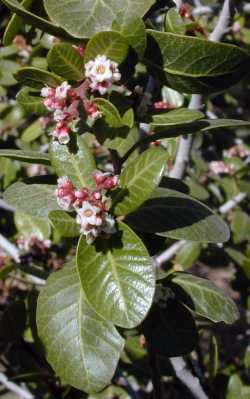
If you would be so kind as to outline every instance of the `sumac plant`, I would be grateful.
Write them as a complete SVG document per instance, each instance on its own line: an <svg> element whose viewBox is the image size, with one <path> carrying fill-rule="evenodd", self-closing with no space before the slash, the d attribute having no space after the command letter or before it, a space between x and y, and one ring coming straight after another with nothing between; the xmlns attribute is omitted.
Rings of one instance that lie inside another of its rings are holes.
<svg viewBox="0 0 250 399"><path fill-rule="evenodd" d="M161 270L154 256L165 248L166 239L215 244L229 241L230 233L227 224L214 210L188 194L185 184L170 175L175 163L176 145L182 141L190 141L191 135L217 134L220 128L246 127L250 123L233 119L209 119L203 106L211 97L226 90L241 80L249 68L249 53L239 46L209 40L208 33L193 21L187 20L187 11L180 14L173 3L148 0L73 0L57 0L31 1L1 0L14 13L4 33L3 40L6 49L10 49L15 35L25 27L33 48L31 56L39 55L34 62L25 63L14 72L15 83L18 87L17 100L27 114L42 118L43 128L38 135L43 141L43 152L34 147L13 148L1 150L0 155L11 159L45 166L46 174L21 180L9 185L4 194L4 201L18 213L24 215L23 224L34 223L56 242L60 241L65 249L65 263L60 270L50 274L39 294L36 312L37 331L47 360L63 385L68 385L91 394L101 391L120 373L119 363L124 361L124 348L127 338L141 335L141 346L147 351L152 369L157 369L156 360L186 355L195 348L198 338L197 320L232 323L239 317L235 303L209 280L173 269ZM201 100L199 106L187 106L197 97Z"/></svg>

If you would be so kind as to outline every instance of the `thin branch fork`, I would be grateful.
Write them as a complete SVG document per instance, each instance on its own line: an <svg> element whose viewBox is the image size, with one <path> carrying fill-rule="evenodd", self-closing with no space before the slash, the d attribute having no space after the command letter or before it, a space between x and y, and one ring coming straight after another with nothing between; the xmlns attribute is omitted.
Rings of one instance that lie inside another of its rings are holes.
<svg viewBox="0 0 250 399"><path fill-rule="evenodd" d="M18 386L18 385L8 380L8 378L2 373L0 373L0 383L10 391L16 394L17 394L20 399L34 399L34 396L27 390Z"/></svg>

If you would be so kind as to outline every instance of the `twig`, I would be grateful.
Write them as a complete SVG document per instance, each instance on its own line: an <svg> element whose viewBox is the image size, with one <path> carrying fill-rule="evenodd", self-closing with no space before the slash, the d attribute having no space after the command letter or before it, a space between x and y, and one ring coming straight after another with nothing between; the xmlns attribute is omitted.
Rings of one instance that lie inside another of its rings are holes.
<svg viewBox="0 0 250 399"><path fill-rule="evenodd" d="M8 211L13 212L14 212L14 208L7 204L4 200L0 199L0 208L1 208Z"/></svg>
<svg viewBox="0 0 250 399"><path fill-rule="evenodd" d="M16 384L8 380L6 376L2 373L0 373L0 383L6 387L6 388L12 392L16 393L21 399L33 399L34 397L31 393L27 391L27 390L20 387Z"/></svg>
<svg viewBox="0 0 250 399"><path fill-rule="evenodd" d="M159 255L154 256L154 262L156 267L161 267L164 263L168 261L184 246L186 242L185 240L180 240L182 241L178 241L164 251Z"/></svg>
<svg viewBox="0 0 250 399"><path fill-rule="evenodd" d="M202 387L198 378L194 376L193 375L188 369L185 360L181 357L175 357L170 359L170 361L175 371L177 377L192 393L195 398L200 399L209 399Z"/></svg>
<svg viewBox="0 0 250 399"><path fill-rule="evenodd" d="M237 205L243 201L247 196L247 194L242 192L236 195L231 199L225 203L221 206L220 205L219 212L222 214L224 214L228 212L232 209Z"/></svg>
<svg viewBox="0 0 250 399"><path fill-rule="evenodd" d="M222 10L217 23L212 33L210 34L209 39L211 41L217 42L221 40L224 34L227 30L231 15L231 7L230 0L225 0L223 6Z"/></svg>
<svg viewBox="0 0 250 399"><path fill-rule="evenodd" d="M177 154L174 166L170 174L170 177L181 179L185 172L186 166L189 161L192 144L192 137L187 137L181 136L179 144ZM225 0L222 10L214 30L210 35L209 40L214 41L220 41L227 28L230 18L231 13L230 10L230 0ZM190 102L189 107L191 109L200 109L202 102L202 95L193 95Z"/></svg>
<svg viewBox="0 0 250 399"><path fill-rule="evenodd" d="M193 139L191 135L187 136L181 136L177 152L175 163L173 168L171 172L170 173L170 177L178 179L181 179L183 176L187 165L189 161L191 148L192 146ZM202 104L202 97L203 96L194 94L191 98L188 109L194 109L198 110L201 108Z"/></svg>
<svg viewBox="0 0 250 399"><path fill-rule="evenodd" d="M18 263L20 262L19 252L18 248L2 235L0 233L0 248L1 248L10 255L13 260Z"/></svg>

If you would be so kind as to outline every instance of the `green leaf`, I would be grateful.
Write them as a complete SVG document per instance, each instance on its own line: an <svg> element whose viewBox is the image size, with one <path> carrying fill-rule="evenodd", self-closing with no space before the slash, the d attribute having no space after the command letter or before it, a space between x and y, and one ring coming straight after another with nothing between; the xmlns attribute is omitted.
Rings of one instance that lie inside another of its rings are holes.
<svg viewBox="0 0 250 399"><path fill-rule="evenodd" d="M17 45L13 44L10 45L5 47L1 47L0 50L0 59L11 57L17 54L18 53L18 49Z"/></svg>
<svg viewBox="0 0 250 399"><path fill-rule="evenodd" d="M250 280L250 258L242 253L242 252L236 250L232 248L226 248L226 252L237 264L237 265L241 267L248 279L249 278Z"/></svg>
<svg viewBox="0 0 250 399"><path fill-rule="evenodd" d="M26 22L31 25L43 31L55 36L62 37L69 37L69 35L62 29L56 25L49 21L44 19L39 16L34 14L26 9L26 5L24 3L20 3L16 0L1 0L11 11L15 13L19 16ZM7 38L5 38L5 41L12 37L14 33L10 33L6 34ZM16 18L12 23L11 29L13 28L13 24L16 23Z"/></svg>
<svg viewBox="0 0 250 399"><path fill-rule="evenodd" d="M53 72L67 80L82 80L83 78L84 59L72 46L71 44L67 43L56 43L50 50L47 57L48 66Z"/></svg>
<svg viewBox="0 0 250 399"><path fill-rule="evenodd" d="M167 154L165 150L158 148L150 148L140 155L136 160L125 167L120 177L120 185L122 189L121 191L115 199L116 206L115 207L115 213L118 215L125 215L131 212L140 206L152 193L159 183L163 174L167 159Z"/></svg>
<svg viewBox="0 0 250 399"><path fill-rule="evenodd" d="M186 31L186 28L185 23L179 13L176 9L177 8L170 8L166 15L165 22L165 28L166 32L175 33L180 35L184 35Z"/></svg>
<svg viewBox="0 0 250 399"><path fill-rule="evenodd" d="M210 281L190 274L182 273L177 273L172 277L171 282L174 284L174 288L178 298L182 301L197 314L206 318L214 322L224 322L228 324L232 324L238 319L239 315L238 310L235 304L230 298L226 296L224 292L218 288Z"/></svg>
<svg viewBox="0 0 250 399"><path fill-rule="evenodd" d="M38 119L28 126L22 133L21 138L24 142L29 143L35 140L39 137L40 137L44 130L41 124L41 121Z"/></svg>
<svg viewBox="0 0 250 399"><path fill-rule="evenodd" d="M96 58L97 55L106 55L110 59L115 62L120 63L126 58L129 48L128 42L124 36L120 33L113 31L109 31L105 32L99 32L94 35L88 42L84 56L85 63Z"/></svg>
<svg viewBox="0 0 250 399"><path fill-rule="evenodd" d="M51 365L64 384L68 384L80 390L90 393L98 392L108 385L115 371L124 344L123 340L113 325L109 322L103 320L89 305L80 286L79 279L75 267L66 264L63 269L58 272L52 274L49 278L46 285L41 292L38 299L37 318L38 333L46 349L48 361Z"/></svg>
<svg viewBox="0 0 250 399"><path fill-rule="evenodd" d="M50 165L50 160L48 155L47 154L34 151L29 151L17 150L8 149L4 150L0 150L0 158L3 157L12 159L20 161L35 164L33 163L37 164Z"/></svg>
<svg viewBox="0 0 250 399"><path fill-rule="evenodd" d="M17 210L21 211L35 217L42 218L46 218L51 211L60 209L57 203L54 193L56 187L44 184L36 184L28 185L21 182L16 182L7 189L4 194L4 198L5 202Z"/></svg>
<svg viewBox="0 0 250 399"><path fill-rule="evenodd" d="M157 131L166 130L166 128L176 127L180 126L181 127L184 125L189 124L195 121L202 119L204 115L202 112L185 108L180 108L182 109L178 109L167 112L161 113L157 115L152 115L153 122L150 124L153 130L157 132Z"/></svg>
<svg viewBox="0 0 250 399"><path fill-rule="evenodd" d="M76 237L80 235L80 227L76 222L76 218L63 211L51 211L49 215L49 219L54 228L57 230L62 237Z"/></svg>
<svg viewBox="0 0 250 399"><path fill-rule="evenodd" d="M215 243L227 241L230 237L229 229L225 222L210 209L205 205L187 195L177 191L169 189L160 188L152 194L151 198L144 203L141 207L126 217L126 222L134 228L140 231L152 233L156 233L161 236L176 239L182 239L190 241L203 242L210 242Z"/></svg>
<svg viewBox="0 0 250 399"><path fill-rule="evenodd" d="M112 29L120 32L127 40L129 44L136 52L139 58L142 59L144 55L146 47L146 31L144 23L141 18L131 18L123 20L115 21L112 26Z"/></svg>
<svg viewBox="0 0 250 399"><path fill-rule="evenodd" d="M48 220L42 218L38 218L30 215L29 214L17 211L14 215L14 218L16 226L20 234L24 236L36 236L37 238L41 240L45 240L49 238L50 234L50 226Z"/></svg>
<svg viewBox="0 0 250 399"><path fill-rule="evenodd" d="M103 98L95 98L95 102L101 112L103 113L105 121L109 127L114 128L118 128L122 127L127 124L126 123L126 115L125 118L125 123L118 110L111 102Z"/></svg>
<svg viewBox="0 0 250 399"><path fill-rule="evenodd" d="M174 108L178 108L183 106L184 102L184 95L175 90L171 89L170 87L164 86L163 85L162 92L162 100L166 102L172 106Z"/></svg>
<svg viewBox="0 0 250 399"><path fill-rule="evenodd" d="M77 251L77 265L82 287L86 295L88 301L95 311L107 320L111 321L115 324L127 328L132 328L140 324L148 312L152 303L154 293L155 283L153 264L151 259L143 243L140 239L129 227L120 222L119 227L120 235L116 235L113 240L97 240L96 245L88 245L83 237L80 238ZM105 249L101 247L105 245Z"/></svg>
<svg viewBox="0 0 250 399"><path fill-rule="evenodd" d="M27 87L23 87L19 92L16 97L18 103L23 107L26 112L31 113L29 112L44 115L48 114L47 110L43 104L43 99L37 91L33 91L29 88Z"/></svg>
<svg viewBox="0 0 250 399"><path fill-rule="evenodd" d="M233 239L236 244L242 243L250 238L250 218L247 213L240 211L234 211L231 226L232 231L233 235Z"/></svg>
<svg viewBox="0 0 250 399"><path fill-rule="evenodd" d="M112 29L112 22L116 20L120 21L124 19L127 20L131 18L140 17L144 15L154 3L154 0L128 0L125 2L122 0L97 0L94 2L89 2L89 0L77 0L73 1L63 0L45 0L44 3L47 11L52 20L73 36L77 38L87 38L98 32Z"/></svg>
<svg viewBox="0 0 250 399"><path fill-rule="evenodd" d="M172 357L185 355L191 352L195 347L198 340L198 336L194 320L189 310L180 303L172 299L168 299L167 302L161 305L157 305L153 306L152 310L143 324L143 331L150 346L153 352L161 356Z"/></svg>
<svg viewBox="0 0 250 399"><path fill-rule="evenodd" d="M51 87L55 87L59 85L63 82L63 79L59 76L53 73L40 69L32 67L24 67L20 69L19 69L15 76L18 81L23 85L29 86L33 88L40 89L47 85Z"/></svg>
<svg viewBox="0 0 250 399"><path fill-rule="evenodd" d="M23 25L23 21L21 17L14 13L9 21L4 33L3 40L3 45L6 46L11 45L15 37L21 29ZM21 7L27 10L32 2L32 0L23 0L21 3Z"/></svg>
<svg viewBox="0 0 250 399"><path fill-rule="evenodd" d="M175 264L181 265L184 269L186 269L192 267L199 257L201 253L202 249L202 247L200 243L192 242L188 242L184 244L184 245L180 250L177 255L175 259Z"/></svg>
<svg viewBox="0 0 250 399"><path fill-rule="evenodd" d="M14 76L18 70L20 66L17 62L10 60L1 59L0 62L0 85L6 87L16 85L17 82Z"/></svg>
<svg viewBox="0 0 250 399"><path fill-rule="evenodd" d="M52 141L50 148L50 153L51 163L55 170L58 176L68 176L76 187L80 188L85 187L94 187L93 172L95 169L95 161L93 156L90 150L83 137L77 136L77 148L72 148L66 145L62 145L56 141Z"/></svg>
<svg viewBox="0 0 250 399"><path fill-rule="evenodd" d="M204 93L217 92L225 89L231 86L241 79L244 74L249 70L249 54L240 48L233 45L212 42L210 41L189 36L184 36L171 33L167 33L151 30L147 30L150 37L148 48L151 48L146 55L147 63L152 65L164 71L167 79L171 87L182 92L189 93ZM159 50L157 55L157 45Z"/></svg>

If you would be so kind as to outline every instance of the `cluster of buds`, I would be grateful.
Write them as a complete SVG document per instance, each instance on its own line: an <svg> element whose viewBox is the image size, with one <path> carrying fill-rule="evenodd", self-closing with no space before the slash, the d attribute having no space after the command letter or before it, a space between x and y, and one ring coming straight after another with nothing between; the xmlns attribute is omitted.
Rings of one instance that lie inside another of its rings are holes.
<svg viewBox="0 0 250 399"><path fill-rule="evenodd" d="M53 112L53 118L56 123L56 128L52 131L51 135L56 138L61 144L65 144L69 142L70 138L70 126L71 122L79 116L78 111L78 102L76 98L76 93L69 84L65 81L60 85L57 88L45 87L41 90L41 95L44 99L44 104L47 109L51 112Z"/></svg>
<svg viewBox="0 0 250 399"><path fill-rule="evenodd" d="M83 46L77 45L72 45L73 48L83 57L85 52L85 48L81 47Z"/></svg>
<svg viewBox="0 0 250 399"><path fill-rule="evenodd" d="M172 105L165 101L156 101L158 102L154 102L154 108L158 110L171 109L174 107Z"/></svg>
<svg viewBox="0 0 250 399"><path fill-rule="evenodd" d="M117 63L110 60L104 55L98 55L94 60L90 60L85 66L85 76L89 79L90 83L90 88L94 91L98 91L102 95L106 94L108 90L112 87L113 84L121 79L121 75L119 72Z"/></svg>
<svg viewBox="0 0 250 399"><path fill-rule="evenodd" d="M22 236L18 238L17 243L19 250L23 253L27 253L31 251L32 250L37 250L42 253L48 252L48 248L49 250L51 246L51 241L49 240L42 240L35 235L30 235L32 236Z"/></svg>
<svg viewBox="0 0 250 399"><path fill-rule="evenodd" d="M226 164L225 162L221 161L213 161L209 163L209 168L212 173L212 174L217 175L224 174L233 175L235 172L235 166L232 164Z"/></svg>
<svg viewBox="0 0 250 399"><path fill-rule="evenodd" d="M75 210L77 214L76 221L80 226L80 232L85 235L87 243L89 244L93 243L98 236L102 233L111 234L115 233L115 219L108 213L111 205L109 198L105 196L107 191L118 186L118 177L110 175L109 173L103 173L98 171L93 175L96 186L95 189L91 190L85 187L81 189L75 189L75 188L69 178L65 176L58 179L58 186L55 192L55 195L58 203L61 208L67 211L71 211Z"/></svg>
<svg viewBox="0 0 250 399"><path fill-rule="evenodd" d="M24 60L22 61L26 61L28 60L30 56L32 51L32 47L29 45L27 43L25 39L22 35L18 35L14 38L13 42L18 48L18 55Z"/></svg>
<svg viewBox="0 0 250 399"><path fill-rule="evenodd" d="M223 153L224 156L229 158L232 157L237 157L244 158L250 155L250 151L243 145L242 144L238 144L232 147L227 150L224 150Z"/></svg>

